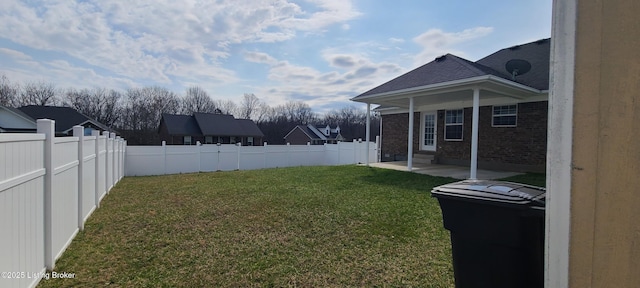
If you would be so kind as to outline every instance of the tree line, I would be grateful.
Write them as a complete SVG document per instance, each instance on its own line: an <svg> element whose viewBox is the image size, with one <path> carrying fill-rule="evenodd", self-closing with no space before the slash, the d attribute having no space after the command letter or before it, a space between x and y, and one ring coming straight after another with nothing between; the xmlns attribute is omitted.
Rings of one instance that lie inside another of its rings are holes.
<svg viewBox="0 0 640 288"><path fill-rule="evenodd" d="M366 112L353 106L348 106L321 114L315 113L308 104L301 101L291 101L272 107L250 92L241 96L238 103L231 100L214 100L205 90L198 86L192 86L186 89L182 95L160 86L152 86L132 88L122 91L101 87L77 89L73 88L59 88L53 83L41 81L21 83L11 81L3 73L0 77L0 106L19 107L30 105L71 107L116 131L127 140L130 145L158 145L160 141L157 129L163 113L190 115L197 112L231 114L236 118L253 120L265 135L264 141L270 144L285 144L284 136L297 125L307 125L305 124L340 126L342 134L347 140L365 138ZM379 134L379 119L372 114L371 123L372 140Z"/></svg>

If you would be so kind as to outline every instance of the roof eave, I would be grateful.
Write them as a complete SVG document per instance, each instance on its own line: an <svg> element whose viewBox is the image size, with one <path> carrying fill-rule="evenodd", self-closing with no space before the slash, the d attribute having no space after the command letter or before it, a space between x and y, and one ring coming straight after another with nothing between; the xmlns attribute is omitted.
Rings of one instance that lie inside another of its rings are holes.
<svg viewBox="0 0 640 288"><path fill-rule="evenodd" d="M479 85L487 82L491 82L533 94L540 94L544 91L492 75L483 75L481 76L475 77L451 81L421 86L386 92L363 96L357 96L349 100L352 101L374 104L376 100L394 98L401 98L408 97L412 94L430 94L445 90L459 90L455 88L466 89L470 86Z"/></svg>
<svg viewBox="0 0 640 288"><path fill-rule="evenodd" d="M29 122L36 124L36 120L34 119L30 116L16 108L14 108L16 111L7 107L2 106L2 108L12 114Z"/></svg>
<svg viewBox="0 0 640 288"><path fill-rule="evenodd" d="M102 124L97 122L90 119L87 120L79 124L75 125L74 126L83 126L83 128L86 123L90 123L99 128L105 131L110 131L110 128L109 128ZM66 134L72 131L73 130L73 125L72 127L61 132Z"/></svg>

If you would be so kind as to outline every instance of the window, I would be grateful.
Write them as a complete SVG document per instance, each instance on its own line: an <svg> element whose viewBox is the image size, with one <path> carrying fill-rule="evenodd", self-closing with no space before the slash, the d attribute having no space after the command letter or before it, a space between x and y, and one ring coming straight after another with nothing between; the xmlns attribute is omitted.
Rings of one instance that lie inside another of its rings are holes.
<svg viewBox="0 0 640 288"><path fill-rule="evenodd" d="M502 106L493 106L492 121L492 126L497 127L515 127L517 123L517 105L506 105Z"/></svg>
<svg viewBox="0 0 640 288"><path fill-rule="evenodd" d="M84 136L91 136L93 131L97 129L94 129L90 127L85 127L84 130Z"/></svg>
<svg viewBox="0 0 640 288"><path fill-rule="evenodd" d="M464 116L463 109L456 110L445 110L445 127L444 136L445 140L459 141L463 140L463 120Z"/></svg>
<svg viewBox="0 0 640 288"><path fill-rule="evenodd" d="M247 137L247 144L248 146L252 146L254 145L254 141L253 137Z"/></svg>
<svg viewBox="0 0 640 288"><path fill-rule="evenodd" d="M213 144L213 136L205 136L205 144Z"/></svg>
<svg viewBox="0 0 640 288"><path fill-rule="evenodd" d="M183 140L183 144L186 145L192 145L192 137L190 136L184 136Z"/></svg>

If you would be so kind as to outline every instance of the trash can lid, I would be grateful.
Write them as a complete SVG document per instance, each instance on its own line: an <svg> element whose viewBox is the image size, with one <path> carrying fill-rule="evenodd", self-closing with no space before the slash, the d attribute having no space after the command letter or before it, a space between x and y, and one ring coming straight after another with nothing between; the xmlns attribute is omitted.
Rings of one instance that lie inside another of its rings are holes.
<svg viewBox="0 0 640 288"><path fill-rule="evenodd" d="M546 188L517 183L501 181L479 180L465 180L463 181L447 184L433 188L432 193L434 197L462 198L498 202L503 202L517 204L535 204L535 206L544 206L545 202Z"/></svg>

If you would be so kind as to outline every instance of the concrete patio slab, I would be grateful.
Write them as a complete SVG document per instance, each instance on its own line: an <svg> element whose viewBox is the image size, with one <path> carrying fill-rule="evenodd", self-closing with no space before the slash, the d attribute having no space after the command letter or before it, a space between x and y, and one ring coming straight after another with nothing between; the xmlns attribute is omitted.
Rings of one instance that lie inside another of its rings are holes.
<svg viewBox="0 0 640 288"><path fill-rule="evenodd" d="M413 164L412 172L416 173L442 177L449 177L457 179L468 179L470 174L469 167L449 165L433 164ZM477 178L484 180L494 180L513 176L523 174L518 172L494 171L491 170L477 169ZM407 161L396 161L394 162L388 162L370 163L371 168L372 167L388 169L403 171L407 171Z"/></svg>

